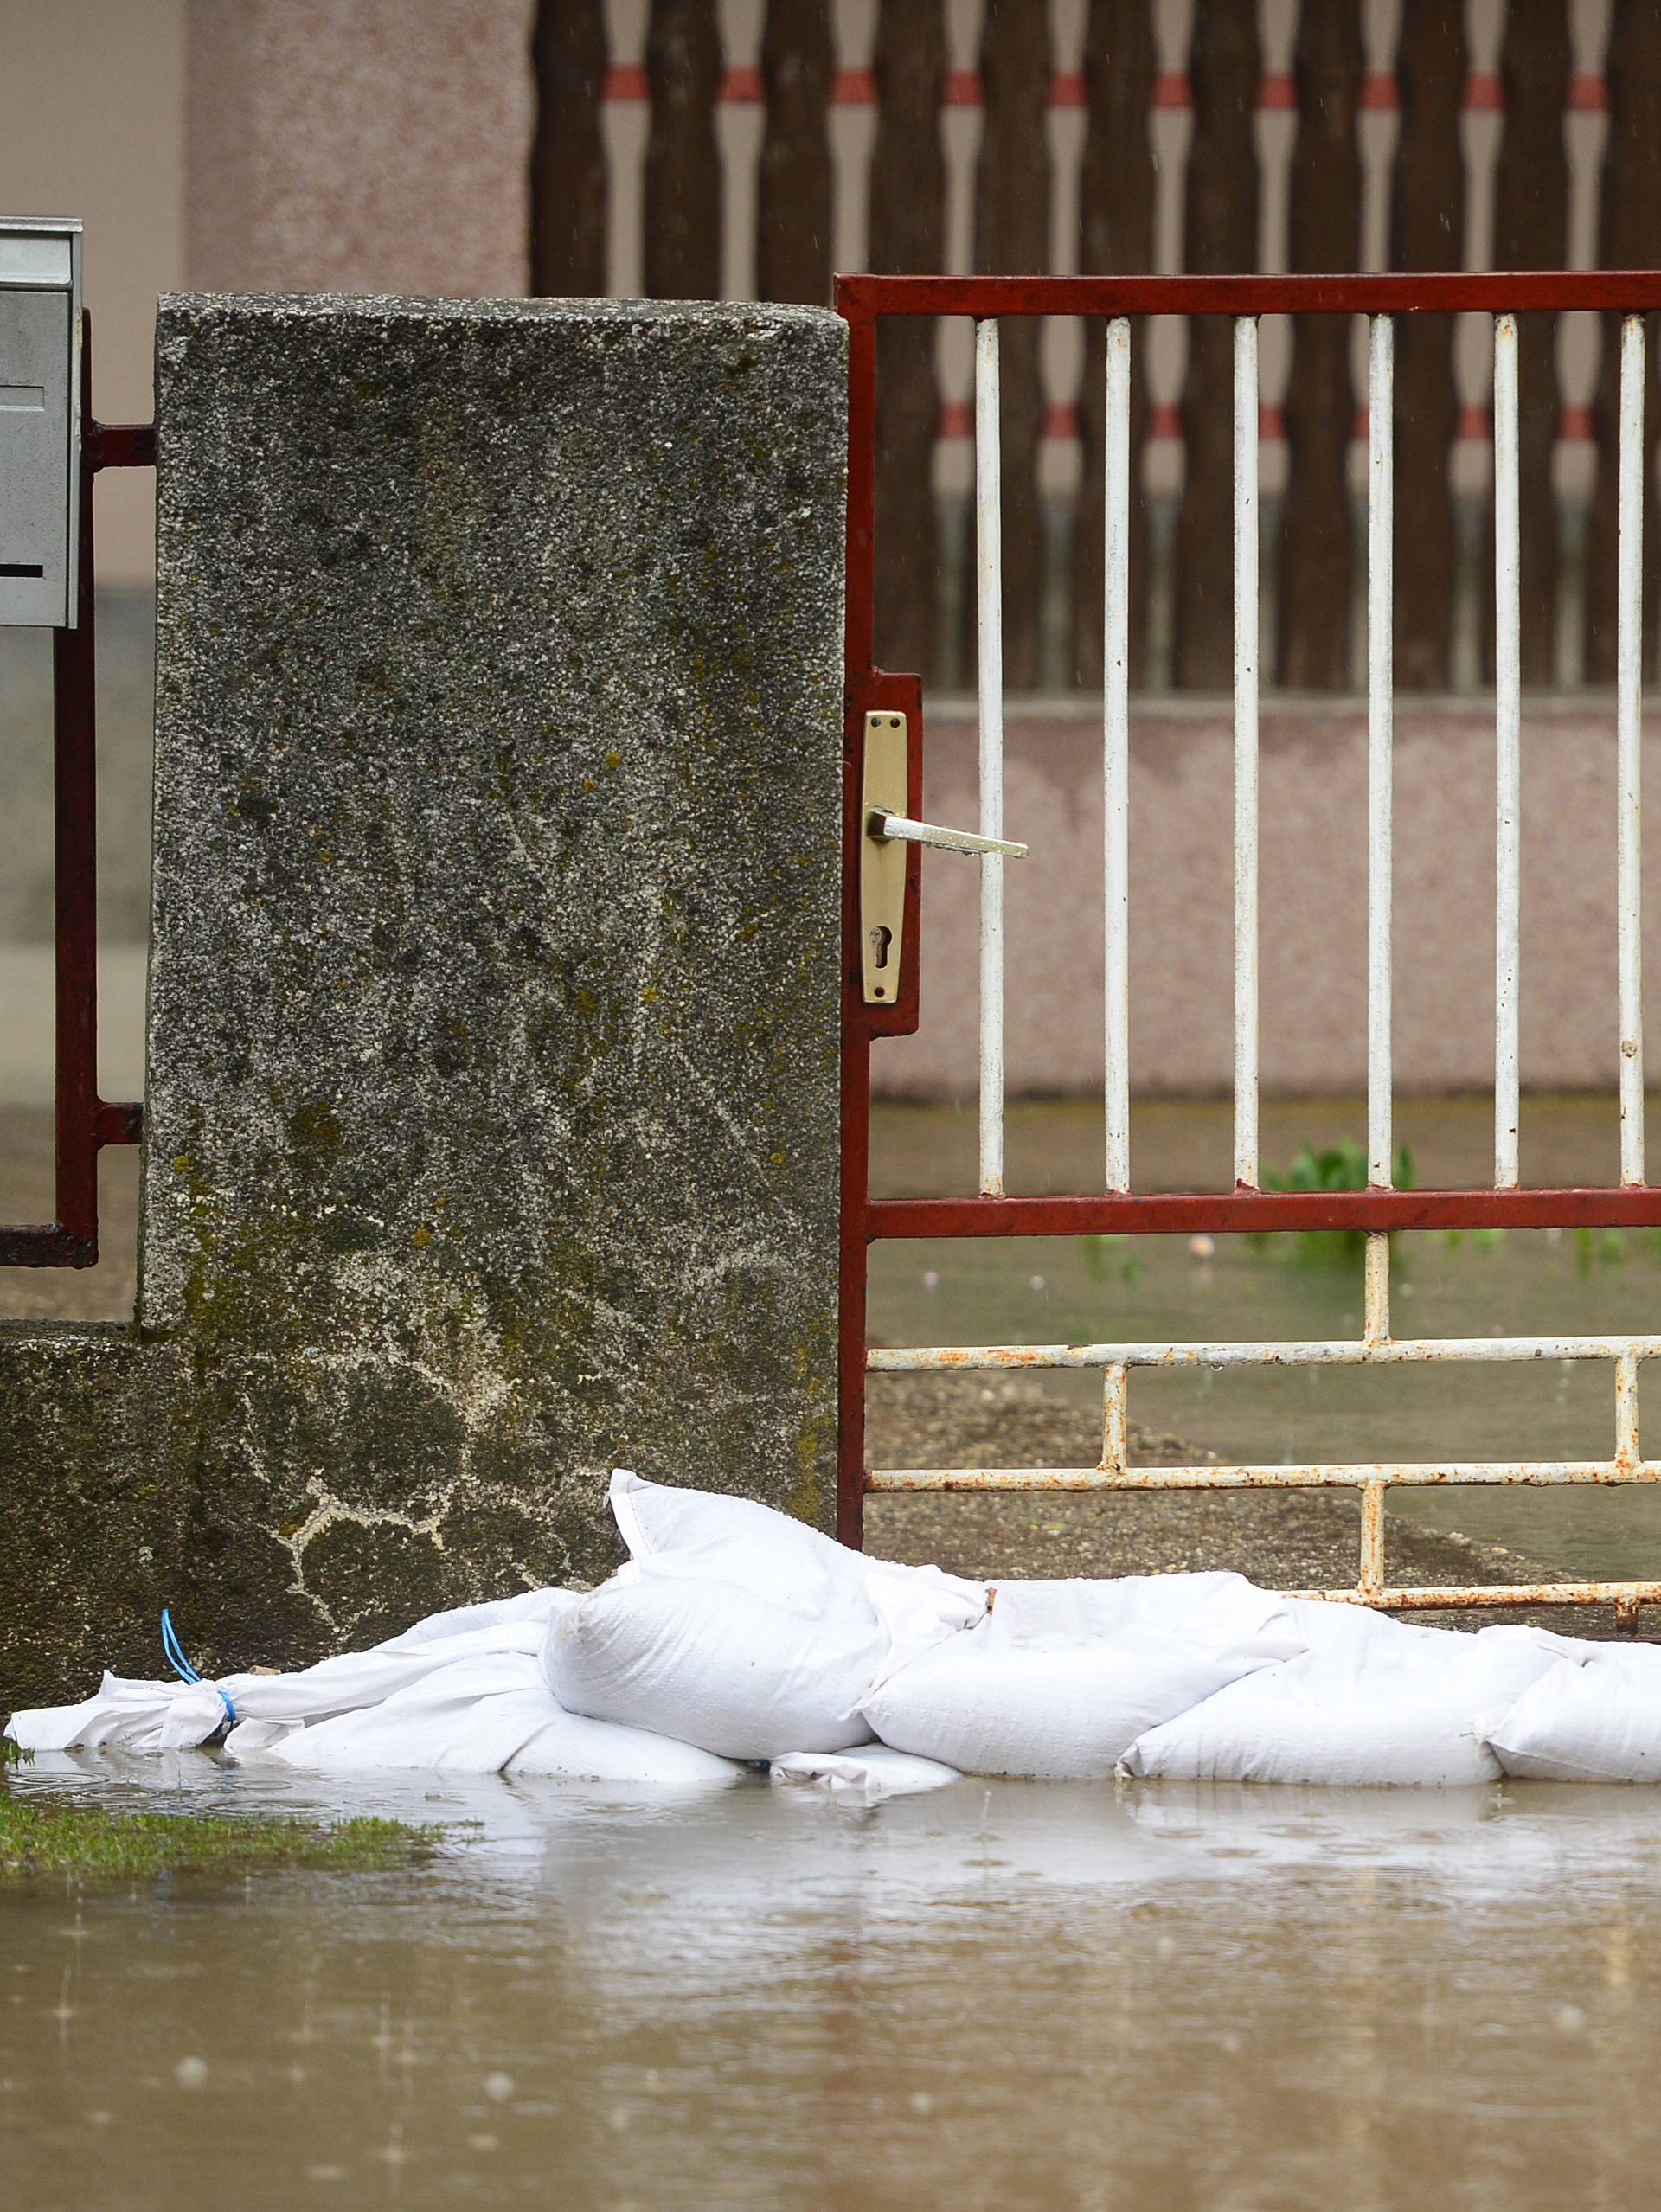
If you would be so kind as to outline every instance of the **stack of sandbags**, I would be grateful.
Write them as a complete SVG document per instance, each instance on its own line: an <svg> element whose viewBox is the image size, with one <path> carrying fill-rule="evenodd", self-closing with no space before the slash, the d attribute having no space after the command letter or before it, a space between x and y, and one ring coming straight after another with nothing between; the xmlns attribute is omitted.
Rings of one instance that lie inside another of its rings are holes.
<svg viewBox="0 0 1661 2212"><path fill-rule="evenodd" d="M1309 1784L1459 1784L1518 1776L1613 1780L1661 1779L1661 1650L1594 1645L1519 1626L1468 1634L1408 1625L1350 1606L1281 1600L1230 1573L984 1586L851 1553L792 1518L745 1500L656 1484L619 1470L610 1495L629 1561L597 1591L543 1590L431 1617L396 1638L291 1675L243 1673L213 1683L106 1680L85 1704L14 1715L8 1733L29 1749L166 1750L221 1741L232 1758L266 1757L305 1769L443 1768L677 1788L725 1784L764 1764L776 1781L863 1804L978 1774Z"/></svg>

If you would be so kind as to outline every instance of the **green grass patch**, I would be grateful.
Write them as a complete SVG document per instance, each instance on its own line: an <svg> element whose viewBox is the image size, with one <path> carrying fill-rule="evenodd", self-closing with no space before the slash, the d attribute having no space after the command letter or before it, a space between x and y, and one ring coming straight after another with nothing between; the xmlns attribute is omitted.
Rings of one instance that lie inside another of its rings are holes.
<svg viewBox="0 0 1661 2212"><path fill-rule="evenodd" d="M355 1818L329 1825L292 1817L243 1818L215 1815L127 1813L30 1797L0 1788L0 1886L48 1878L133 1882L175 1873L241 1873L283 1869L369 1871L403 1869L429 1856L441 1831L382 1818Z"/></svg>

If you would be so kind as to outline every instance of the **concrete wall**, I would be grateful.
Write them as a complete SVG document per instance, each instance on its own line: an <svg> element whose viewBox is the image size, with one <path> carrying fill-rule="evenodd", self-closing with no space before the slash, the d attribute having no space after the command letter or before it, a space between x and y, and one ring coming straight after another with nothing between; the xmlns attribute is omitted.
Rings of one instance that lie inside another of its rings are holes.
<svg viewBox="0 0 1661 2212"><path fill-rule="evenodd" d="M137 1328L0 1326L0 1709L84 1687L95 1662L153 1670L157 1608L174 1603L208 1667L302 1661L439 1606L606 1568L617 1550L602 1497L611 1465L742 1491L824 1523L833 1499L844 330L826 312L321 298L164 301L160 322L161 561L147 1136ZM260 419L260 467L247 469L234 426Z"/></svg>

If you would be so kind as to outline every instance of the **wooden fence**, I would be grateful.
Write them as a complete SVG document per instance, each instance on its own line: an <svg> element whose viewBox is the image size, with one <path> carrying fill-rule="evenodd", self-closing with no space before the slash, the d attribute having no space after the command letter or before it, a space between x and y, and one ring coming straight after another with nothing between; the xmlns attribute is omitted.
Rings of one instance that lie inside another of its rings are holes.
<svg viewBox="0 0 1661 2212"><path fill-rule="evenodd" d="M1345 0L539 0L534 56L540 109L531 177L535 291L828 301L833 265L901 272L1655 266L1661 259L1661 6L1654 0L1404 0L1381 52L1376 8ZM1059 332L1031 324L1006 332L1003 361L1007 680L1015 689L1100 683L1102 329ZM1265 673L1292 690L1344 691L1358 670L1357 335L1340 322L1264 334ZM1138 332L1134 437L1142 467L1132 651L1144 686L1221 689L1231 673L1229 339L1225 327ZM1605 332L1524 318L1522 378L1524 681L1538 685L1613 681L1615 352ZM1397 672L1401 688L1446 692L1490 676L1483 335L1412 317L1397 335ZM947 684L972 677L966 610L966 334L914 324L884 330L879 429L880 653ZM1661 344L1651 341L1651 439L1661 426ZM1656 498L1646 509L1646 572L1657 559Z"/></svg>

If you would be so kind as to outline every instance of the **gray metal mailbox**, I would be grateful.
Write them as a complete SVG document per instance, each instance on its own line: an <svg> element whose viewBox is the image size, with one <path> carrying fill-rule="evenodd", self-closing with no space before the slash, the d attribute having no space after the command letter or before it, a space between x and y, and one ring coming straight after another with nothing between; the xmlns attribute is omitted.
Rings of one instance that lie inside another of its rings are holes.
<svg viewBox="0 0 1661 2212"><path fill-rule="evenodd" d="M80 439L81 222L75 218L0 217L0 626L74 627L77 610L78 522Z"/></svg>

